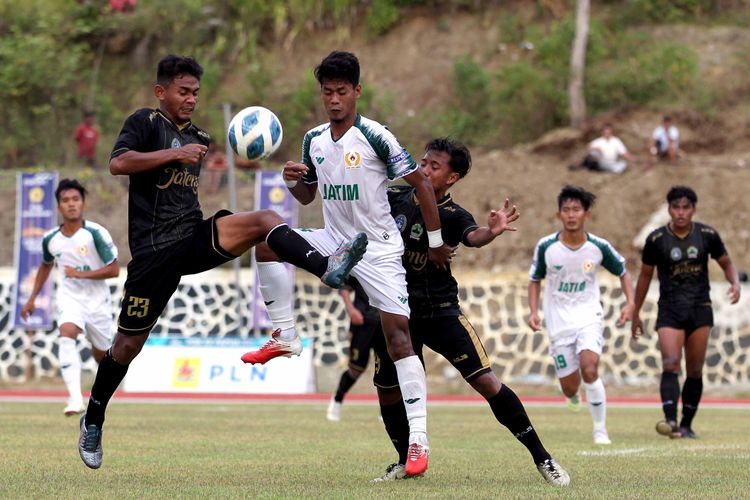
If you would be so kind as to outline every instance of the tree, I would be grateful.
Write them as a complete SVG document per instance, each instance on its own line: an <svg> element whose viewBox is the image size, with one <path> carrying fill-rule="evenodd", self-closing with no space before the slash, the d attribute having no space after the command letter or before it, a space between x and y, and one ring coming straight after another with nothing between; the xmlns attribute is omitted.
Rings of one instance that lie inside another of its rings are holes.
<svg viewBox="0 0 750 500"><path fill-rule="evenodd" d="M583 91L586 53L590 18L590 0L577 0L575 37L573 42L570 66L571 74L568 90L570 107L570 123L572 127L579 128L586 118L586 105Z"/></svg>

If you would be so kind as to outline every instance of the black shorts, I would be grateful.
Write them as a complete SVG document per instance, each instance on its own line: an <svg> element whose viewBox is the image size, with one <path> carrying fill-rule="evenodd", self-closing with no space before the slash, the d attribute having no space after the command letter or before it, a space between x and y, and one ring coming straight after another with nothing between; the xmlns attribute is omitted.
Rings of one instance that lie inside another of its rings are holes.
<svg viewBox="0 0 750 500"><path fill-rule="evenodd" d="M450 362L461 374L468 383L481 375L491 371L489 359L481 342L473 327L465 316L459 315L425 319L409 319L409 326L412 343L415 352L423 362L422 346L427 346ZM393 388L399 385L395 365L384 348L384 344L382 349L375 348L376 361L373 381L375 386L383 388Z"/></svg>
<svg viewBox="0 0 750 500"><path fill-rule="evenodd" d="M707 326L709 327L713 326L713 313L711 305L700 305L693 307L681 307L659 306L656 324L656 330L665 327L683 330L688 335L699 328Z"/></svg>
<svg viewBox="0 0 750 500"><path fill-rule="evenodd" d="M379 319L374 321L366 321L361 325L350 325L351 337L349 351L349 366L358 371L364 371L368 364L371 350L375 341L382 338L381 343L384 344L384 336Z"/></svg>
<svg viewBox="0 0 750 500"><path fill-rule="evenodd" d="M196 274L216 267L235 258L219 246L218 233L215 221L219 218L232 214L226 210L221 210L212 217L197 223L192 235L168 247L143 256L134 257L128 265L128 275L124 286L123 297L118 323L118 332L128 335L138 335L150 332L176 289L183 275Z"/></svg>

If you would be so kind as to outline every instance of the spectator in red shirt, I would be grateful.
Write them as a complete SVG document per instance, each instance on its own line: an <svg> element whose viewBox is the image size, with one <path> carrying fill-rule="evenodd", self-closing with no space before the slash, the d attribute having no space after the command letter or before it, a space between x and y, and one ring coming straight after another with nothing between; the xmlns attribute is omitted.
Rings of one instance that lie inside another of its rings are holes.
<svg viewBox="0 0 750 500"><path fill-rule="evenodd" d="M79 160L83 161L85 165L92 167L96 167L96 149L99 137L99 131L94 122L94 116L92 111L84 111L84 121L77 126L75 133L74 138L77 143L77 156Z"/></svg>

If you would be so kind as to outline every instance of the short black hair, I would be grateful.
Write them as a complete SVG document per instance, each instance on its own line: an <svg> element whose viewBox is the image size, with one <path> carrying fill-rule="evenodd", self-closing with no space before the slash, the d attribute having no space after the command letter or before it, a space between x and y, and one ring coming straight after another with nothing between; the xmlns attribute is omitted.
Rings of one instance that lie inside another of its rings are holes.
<svg viewBox="0 0 750 500"><path fill-rule="evenodd" d="M360 74L360 66L357 58L352 52L337 51L333 51L321 61L321 63L315 68L314 73L316 79L322 87L325 80L334 81L338 80L350 83L355 87L359 84Z"/></svg>
<svg viewBox="0 0 750 500"><path fill-rule="evenodd" d="M666 122L671 122L672 120L671 116L669 115L664 115L663 117L663 121Z"/></svg>
<svg viewBox="0 0 750 500"><path fill-rule="evenodd" d="M203 67L193 58L174 55L170 54L159 61L157 68L157 83L161 85L169 85L177 76L186 74L193 76L199 81L203 73Z"/></svg>
<svg viewBox="0 0 750 500"><path fill-rule="evenodd" d="M56 189L55 194L56 199L58 204L60 203L60 196L62 192L67 190L74 189L80 192L81 197L85 202L87 191L85 188L78 180L65 178L60 181Z"/></svg>
<svg viewBox="0 0 750 500"><path fill-rule="evenodd" d="M594 204L597 196L590 192L579 186L565 185L558 196L558 211L561 210L563 203L569 200L578 200L587 212Z"/></svg>
<svg viewBox="0 0 750 500"><path fill-rule="evenodd" d="M425 147L425 152L432 151L439 151L447 153L450 157L449 164L451 170L459 174L460 178L466 177L471 167L471 155L467 147L461 143L448 137L443 137L430 140Z"/></svg>
<svg viewBox="0 0 750 500"><path fill-rule="evenodd" d="M687 186L673 186L667 194L666 199L670 205L674 202L679 200L683 198L687 198L690 203L694 206L697 204L697 196L694 190Z"/></svg>

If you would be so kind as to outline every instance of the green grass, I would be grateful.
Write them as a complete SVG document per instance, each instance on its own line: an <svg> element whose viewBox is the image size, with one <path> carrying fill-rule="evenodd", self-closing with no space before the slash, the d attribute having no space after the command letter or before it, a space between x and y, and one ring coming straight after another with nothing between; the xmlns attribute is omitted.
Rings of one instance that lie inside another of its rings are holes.
<svg viewBox="0 0 750 500"><path fill-rule="evenodd" d="M701 440L671 440L657 436L652 427L660 415L656 409L610 409L609 428L614 444L608 447L592 446L588 413L573 414L558 408L530 408L531 417L548 449L572 475L571 488L560 491L545 485L526 452L495 420L487 407L430 406L429 422L433 454L428 475L421 479L380 484L370 484L395 457L378 417L376 406L344 405L344 421L333 425L324 419L324 405L182 405L112 404L104 434L104 465L97 471L86 469L77 453L78 421L61 415L61 404L0 403L0 496L11 498L183 498L187 497L316 498L579 498L735 498L747 495L750 436L742 430L747 419L745 411L702 409L695 424Z"/></svg>

